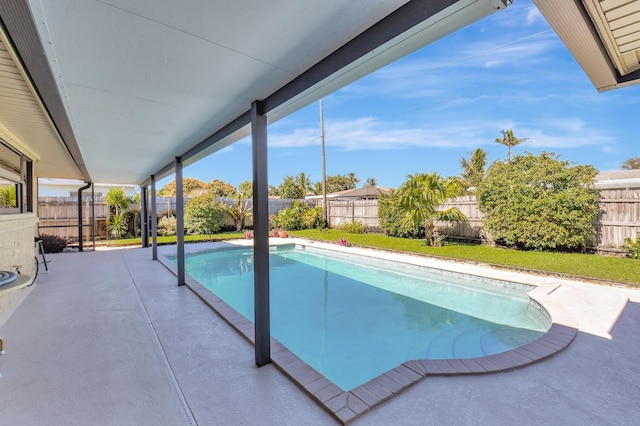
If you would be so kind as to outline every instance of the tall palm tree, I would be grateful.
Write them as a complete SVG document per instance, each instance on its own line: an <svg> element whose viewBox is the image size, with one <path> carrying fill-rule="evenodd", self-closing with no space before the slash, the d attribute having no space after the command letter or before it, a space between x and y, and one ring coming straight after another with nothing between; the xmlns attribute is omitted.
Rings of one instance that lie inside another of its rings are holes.
<svg viewBox="0 0 640 426"><path fill-rule="evenodd" d="M366 179L366 186L375 187L377 186L377 181L374 177L370 177Z"/></svg>
<svg viewBox="0 0 640 426"><path fill-rule="evenodd" d="M351 188L356 188L357 183L361 181L360 180L356 175L354 172L351 172L346 175L347 179L351 182Z"/></svg>
<svg viewBox="0 0 640 426"><path fill-rule="evenodd" d="M508 160L510 160L511 154L511 148L520 144L528 140L528 138L517 138L513 135L513 131L511 129L506 131L501 129L500 133L504 136L501 138L496 138L494 142L502 144L508 147Z"/></svg>
<svg viewBox="0 0 640 426"><path fill-rule="evenodd" d="M485 168L487 164L487 152L480 148L468 154L470 155L469 159L463 157L460 159L460 163L463 170L462 177L468 187L476 187L481 182L485 172Z"/></svg>
<svg viewBox="0 0 640 426"><path fill-rule="evenodd" d="M451 177L444 179L436 172L428 174L423 174L408 175L408 178L399 189L400 205L405 212L404 222L408 223L425 222L426 244L432 246L437 246L441 245L442 238L436 225L436 221L468 223L468 218L458 209L454 207L444 210L438 210L439 206L449 199L460 195L463 191L463 186L459 180Z"/></svg>
<svg viewBox="0 0 640 426"><path fill-rule="evenodd" d="M306 195L313 191L313 185L311 181L309 176L307 176L304 172L300 172L296 177L296 180L298 184L304 195Z"/></svg>

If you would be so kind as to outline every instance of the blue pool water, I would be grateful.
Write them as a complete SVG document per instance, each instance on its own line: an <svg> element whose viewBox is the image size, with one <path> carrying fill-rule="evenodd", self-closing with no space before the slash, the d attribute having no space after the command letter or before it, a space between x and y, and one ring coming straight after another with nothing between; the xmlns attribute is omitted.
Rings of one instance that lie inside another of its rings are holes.
<svg viewBox="0 0 640 426"><path fill-rule="evenodd" d="M426 268L402 270L398 265L379 266L380 261L366 261L315 249L289 246L270 250L271 322L272 335L289 349L344 390L349 390L409 360L416 359L442 359L479 357L509 350L537 339L550 327L549 321L539 312L530 306L528 296L522 291L427 272ZM186 271L193 277L247 318L253 321L253 256L251 248L197 252L186 257Z"/></svg>

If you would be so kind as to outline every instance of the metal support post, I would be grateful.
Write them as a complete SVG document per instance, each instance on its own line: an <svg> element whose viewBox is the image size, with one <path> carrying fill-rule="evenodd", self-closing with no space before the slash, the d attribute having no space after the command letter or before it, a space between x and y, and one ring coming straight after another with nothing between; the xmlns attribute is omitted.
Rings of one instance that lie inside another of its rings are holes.
<svg viewBox="0 0 640 426"><path fill-rule="evenodd" d="M148 221L148 189L146 186L141 188L141 213L140 211L141 219L141 239L142 247L145 248L149 246L149 242Z"/></svg>
<svg viewBox="0 0 640 426"><path fill-rule="evenodd" d="M258 366L262 366L271 362L270 355L270 331L269 256L268 205L268 176L267 153L267 121L260 101L252 102L251 117L252 146L253 180L253 210L254 232L254 291L255 361Z"/></svg>
<svg viewBox="0 0 640 426"><path fill-rule="evenodd" d="M157 211L156 188L156 184L155 175L151 175L151 218L152 240L152 260L158 260L157 249Z"/></svg>
<svg viewBox="0 0 640 426"><path fill-rule="evenodd" d="M180 286L185 284L185 267L184 244L184 202L183 179L183 165L181 157L176 157L175 161L176 187L176 208L177 230L177 259L178 281L178 285Z"/></svg>

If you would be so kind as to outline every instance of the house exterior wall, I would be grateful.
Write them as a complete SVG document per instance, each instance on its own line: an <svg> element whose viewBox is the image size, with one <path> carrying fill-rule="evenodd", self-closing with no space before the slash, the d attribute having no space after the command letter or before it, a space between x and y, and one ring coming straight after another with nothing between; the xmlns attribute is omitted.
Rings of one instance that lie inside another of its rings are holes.
<svg viewBox="0 0 640 426"><path fill-rule="evenodd" d="M20 265L20 272L25 275L32 275L34 267L34 237L37 232L38 217L33 213L26 214L0 215L0 270L15 271L16 265ZM0 286L0 326L4 323L15 309L30 292L31 287L16 288L3 291Z"/></svg>

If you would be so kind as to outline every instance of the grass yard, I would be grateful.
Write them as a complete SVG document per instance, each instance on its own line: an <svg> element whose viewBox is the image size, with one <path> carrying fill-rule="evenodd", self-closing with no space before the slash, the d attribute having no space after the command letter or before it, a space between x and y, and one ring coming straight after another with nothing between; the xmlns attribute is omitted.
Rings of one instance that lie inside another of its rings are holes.
<svg viewBox="0 0 640 426"><path fill-rule="evenodd" d="M338 230L315 230L292 231L288 232L293 236L317 240L330 241L334 242L341 238L347 238L350 244L392 250L423 254L447 258L466 260L503 266L528 269L612 281L640 284L640 261L636 259L603 256L587 254L545 252L523 251L477 245L453 243L446 243L441 247L429 247L421 240L390 237L378 234L351 234Z"/></svg>
<svg viewBox="0 0 640 426"><path fill-rule="evenodd" d="M244 232L227 232L225 233L221 233L210 235L185 235L185 242L206 242L227 240L236 239L244 239ZM124 246L141 245L141 237L127 239L113 240L109 242L109 246ZM176 244L176 236L158 236L158 245L172 244Z"/></svg>

